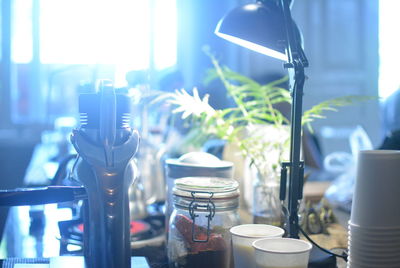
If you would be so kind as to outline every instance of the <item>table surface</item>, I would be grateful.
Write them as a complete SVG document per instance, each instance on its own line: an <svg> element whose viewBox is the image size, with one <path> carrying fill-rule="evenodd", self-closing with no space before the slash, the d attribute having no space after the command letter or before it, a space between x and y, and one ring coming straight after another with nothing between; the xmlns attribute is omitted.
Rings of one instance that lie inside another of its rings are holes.
<svg viewBox="0 0 400 268"><path fill-rule="evenodd" d="M63 220L68 220L72 218L72 211L67 208L59 209L56 204L47 204L49 205L12 207L7 221L5 237L2 242L1 253L1 258L8 258L12 257L25 258L38 258L42 257L47 258L58 256L60 247L59 238L58 221ZM50 173L54 173L58 163L49 162L49 151L53 155L55 154L54 147L39 145L35 150L25 179L25 183L30 184L40 184L47 181ZM347 245L347 237L346 233L348 217L348 212L335 211L335 215L339 222L338 228L330 228L331 235L327 236L322 235L312 236L318 243L327 248L344 247ZM310 187L309 183L306 184L305 196L316 200L325 190L329 183L325 182L318 182ZM250 223L252 219L251 215L244 210L240 210L240 215L243 223ZM151 252L152 256L159 255L156 250L148 249L148 251L139 251L139 254ZM165 263L159 260L158 264L154 261L152 267L166 267ZM338 267L345 267L342 261L338 260ZM337 237L341 237L338 239L331 239Z"/></svg>
<svg viewBox="0 0 400 268"><path fill-rule="evenodd" d="M2 265L6 267L19 268L69 268L73 267L78 268L84 268L85 266L83 257L77 256L62 256L58 257L55 257L47 259L9 259ZM131 268L149 268L147 261L144 257L131 257Z"/></svg>

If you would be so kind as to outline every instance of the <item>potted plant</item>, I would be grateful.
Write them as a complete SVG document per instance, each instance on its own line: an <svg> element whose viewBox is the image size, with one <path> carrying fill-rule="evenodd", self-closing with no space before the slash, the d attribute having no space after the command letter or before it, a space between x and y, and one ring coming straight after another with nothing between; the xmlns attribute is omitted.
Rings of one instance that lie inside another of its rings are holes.
<svg viewBox="0 0 400 268"><path fill-rule="evenodd" d="M281 211L279 197L279 183L280 165L283 161L288 159L290 138L289 119L285 117L276 105L284 103L290 105L292 100L289 91L279 86L286 81L287 77L262 85L250 78L233 71L225 66L221 66L215 56L205 49L205 53L209 56L214 67L208 71L205 82L207 83L219 78L236 104L235 108L215 109L208 103L209 96L200 97L196 87L191 95L184 89L177 90L173 93L165 93L157 99L162 99L174 106L173 113L182 113L181 118L192 120L191 131L187 136L187 142L200 144L210 138L216 138L224 140L229 144L234 144L245 158L249 160L249 165L256 170L257 178L253 194L255 198L253 212L257 219L257 215L269 214L270 223L278 224L271 214L276 214L279 219ZM345 106L357 101L370 99L369 97L355 96L347 96L333 99L322 102L303 113L302 122L310 128L310 124L314 119L324 118L324 111L336 111L336 107Z"/></svg>

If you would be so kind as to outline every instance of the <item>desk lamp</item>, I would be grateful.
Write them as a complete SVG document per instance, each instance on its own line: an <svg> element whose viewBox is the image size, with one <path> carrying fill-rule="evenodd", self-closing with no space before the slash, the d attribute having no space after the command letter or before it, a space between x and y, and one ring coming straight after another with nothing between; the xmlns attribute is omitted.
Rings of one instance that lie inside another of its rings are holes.
<svg viewBox="0 0 400 268"><path fill-rule="evenodd" d="M304 68L309 65L301 45L301 36L299 31L291 16L290 7L290 0L260 0L255 3L249 4L236 8L224 17L218 24L215 33L219 36L227 40L255 51L284 61L284 68L289 69L291 85L292 104L291 109L291 127L290 160L289 162L282 163L280 200L286 200L287 168L289 168L288 207L288 235L292 238L299 238L299 229L298 208L299 202L302 198L303 181L304 173L304 162L300 160L301 140L302 101L303 89L305 79Z"/></svg>
<svg viewBox="0 0 400 268"><path fill-rule="evenodd" d="M336 256L347 260L347 254L336 254L319 246L299 227L298 209L299 203L303 196L304 162L300 160L301 144L302 97L305 79L304 68L309 66L302 47L302 41L300 32L292 18L290 8L292 0L259 0L254 3L245 5L237 8L228 13L218 24L215 31L217 35L229 41L255 51L284 61L284 68L288 69L290 78L292 102L291 107L291 124L290 161L282 163L280 194L281 201L286 201L287 171L289 167L288 204L287 233L290 238L299 238L299 231L316 246L312 249L308 267L317 268L331 268L336 267Z"/></svg>

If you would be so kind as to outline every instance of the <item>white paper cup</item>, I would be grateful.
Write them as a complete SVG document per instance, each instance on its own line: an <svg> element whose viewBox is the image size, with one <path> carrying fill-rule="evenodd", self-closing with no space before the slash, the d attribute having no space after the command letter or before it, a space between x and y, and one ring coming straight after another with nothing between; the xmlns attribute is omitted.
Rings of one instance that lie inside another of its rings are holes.
<svg viewBox="0 0 400 268"><path fill-rule="evenodd" d="M354 231L356 230L352 230L348 232L348 237L349 237L362 240L362 241L377 242L399 242L400 244L400 237L399 235L389 234L371 234L360 232Z"/></svg>
<svg viewBox="0 0 400 268"><path fill-rule="evenodd" d="M399 264L398 263L389 261L378 264L376 264L368 262L361 260L355 260L350 256L349 255L348 264L348 268L390 268L398 268L399 266Z"/></svg>
<svg viewBox="0 0 400 268"><path fill-rule="evenodd" d="M351 241L350 243L349 241L349 249L355 252L357 252L361 254L361 255L378 257L381 256L391 256L400 258L399 252L400 248L397 244L397 246L387 246L376 244L378 245L367 245L359 243L355 241Z"/></svg>
<svg viewBox="0 0 400 268"><path fill-rule="evenodd" d="M400 226L396 226L378 227L364 226L357 224L355 224L349 221L348 224L349 231L350 230L355 230L367 233L373 233L371 234L380 233L400 234Z"/></svg>
<svg viewBox="0 0 400 268"><path fill-rule="evenodd" d="M279 267L286 268L290 268L294 267L299 268L307 268L308 266L309 256L312 245L308 242L302 240L289 238L268 238L264 239L257 240L252 244L255 249L255 260L257 268L274 268Z"/></svg>
<svg viewBox="0 0 400 268"><path fill-rule="evenodd" d="M396 264L400 266L400 262L399 258L390 256L386 257L370 257L358 254L358 253L353 251L349 251L349 255L352 260L357 262L371 265L382 265L379 267L383 268L385 267L384 264Z"/></svg>
<svg viewBox="0 0 400 268"><path fill-rule="evenodd" d="M357 237L352 236L348 238L348 240L349 246L366 248L376 248L376 250L385 251L387 247L388 249L393 250L397 249L398 252L400 252L400 241L398 240L383 240L385 241L378 240L369 240L361 239Z"/></svg>
<svg viewBox="0 0 400 268"><path fill-rule="evenodd" d="M400 151L388 150L370 150L360 152L358 157L357 174L353 198L351 215L350 219L351 223L356 224L362 227L391 227L400 226L400 210L398 206L400 202L400 195L398 191L400 187Z"/></svg>
<svg viewBox="0 0 400 268"><path fill-rule="evenodd" d="M370 238L378 240L383 240L392 239L392 240L400 238L400 234L399 233L385 232L380 232L382 233L376 232L366 232L359 230L352 229L348 231L349 235L356 236L369 239Z"/></svg>
<svg viewBox="0 0 400 268"><path fill-rule="evenodd" d="M282 237L284 233L283 229L275 226L262 224L242 224L244 225L233 226L230 230L232 237L233 252L234 258L235 268L255 268L254 254L254 250L252 246L252 243L257 240L263 238L267 238Z"/></svg>
<svg viewBox="0 0 400 268"><path fill-rule="evenodd" d="M360 239L368 241L399 241L400 243L400 237L399 235L391 234L386 234L388 233L382 234L372 234L360 232L357 232L353 230L349 232L349 236L360 238Z"/></svg>
<svg viewBox="0 0 400 268"><path fill-rule="evenodd" d="M394 262L398 262L400 265L400 260L399 256L395 253L389 254L385 254L385 255L380 252L379 253L373 252L367 252L364 250L359 251L354 249L355 248L350 248L349 250L349 254L356 260L362 260L366 262L375 263L379 263L389 261Z"/></svg>

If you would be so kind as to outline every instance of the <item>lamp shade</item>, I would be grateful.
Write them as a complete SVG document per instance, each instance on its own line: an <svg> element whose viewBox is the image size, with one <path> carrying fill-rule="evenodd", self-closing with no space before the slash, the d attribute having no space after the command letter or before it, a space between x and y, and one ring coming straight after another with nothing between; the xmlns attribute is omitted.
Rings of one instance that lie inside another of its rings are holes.
<svg viewBox="0 0 400 268"><path fill-rule="evenodd" d="M220 20L216 28L215 33L219 36L229 41L266 55L286 61L288 60L285 50L286 44L284 18L282 12L275 1L268 1L258 2L249 4L236 8L227 14L224 18Z"/></svg>

